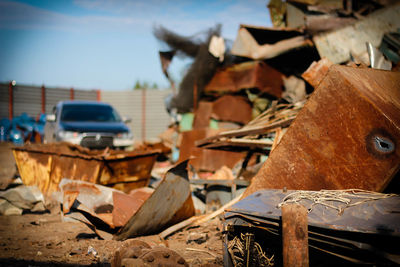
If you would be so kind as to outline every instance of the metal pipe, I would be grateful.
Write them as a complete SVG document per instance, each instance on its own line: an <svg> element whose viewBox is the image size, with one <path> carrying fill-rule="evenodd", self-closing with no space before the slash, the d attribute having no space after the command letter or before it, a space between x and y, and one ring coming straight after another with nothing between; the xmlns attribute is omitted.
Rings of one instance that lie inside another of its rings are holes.
<svg viewBox="0 0 400 267"><path fill-rule="evenodd" d="M13 81L10 81L9 84L9 119L12 120L13 116L13 86L14 88L13 83Z"/></svg>
<svg viewBox="0 0 400 267"><path fill-rule="evenodd" d="M46 86L42 85L41 90L41 113L45 113L46 112L45 109L46 101L45 97L46 99L45 87Z"/></svg>
<svg viewBox="0 0 400 267"><path fill-rule="evenodd" d="M97 101L100 102L101 102L101 90L96 90Z"/></svg>
<svg viewBox="0 0 400 267"><path fill-rule="evenodd" d="M146 89L144 88L140 91L142 91L142 141L145 141L146 137L145 134L146 136Z"/></svg>
<svg viewBox="0 0 400 267"><path fill-rule="evenodd" d="M74 88L70 88L70 100L74 100Z"/></svg>

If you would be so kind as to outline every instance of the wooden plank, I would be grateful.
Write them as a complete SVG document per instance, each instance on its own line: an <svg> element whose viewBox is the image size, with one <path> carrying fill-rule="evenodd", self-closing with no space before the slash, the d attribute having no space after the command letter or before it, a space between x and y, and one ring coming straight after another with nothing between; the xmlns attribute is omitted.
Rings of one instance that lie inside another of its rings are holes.
<svg viewBox="0 0 400 267"><path fill-rule="evenodd" d="M288 204L284 204L282 207L282 220L283 266L286 267L290 267L294 266L301 267L305 267L309 266L308 238L308 216L307 209L303 206L299 204L293 203Z"/></svg>
<svg viewBox="0 0 400 267"><path fill-rule="evenodd" d="M293 118L290 118L270 124L265 126L260 126L243 128L238 130L228 131L222 133L218 135L197 141L196 144L198 146L202 146L209 143L213 140L223 137L238 137L248 135L256 134L260 134L264 133L269 130L274 129L278 127L286 127L290 125L290 123L295 119Z"/></svg>

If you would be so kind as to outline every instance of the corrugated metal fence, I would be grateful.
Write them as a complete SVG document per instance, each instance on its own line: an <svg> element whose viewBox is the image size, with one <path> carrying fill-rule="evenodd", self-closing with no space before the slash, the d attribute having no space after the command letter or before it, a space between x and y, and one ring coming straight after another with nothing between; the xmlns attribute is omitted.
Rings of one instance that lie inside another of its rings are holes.
<svg viewBox="0 0 400 267"><path fill-rule="evenodd" d="M50 113L58 101L71 99L78 100L89 100L96 101L100 100L111 104L117 109L121 116L125 116L131 118L132 122L128 124L132 131L136 139L147 139L156 137L167 128L170 119L165 109L164 102L164 98L172 91L168 90L155 90L115 91L79 90L73 89L40 87L20 85L13 86L9 84L0 83L0 118L8 118L21 115L24 112L30 116L36 118L41 112Z"/></svg>
<svg viewBox="0 0 400 267"><path fill-rule="evenodd" d="M121 116L125 116L131 118L132 122L128 124L137 139L142 139L143 133L147 139L157 137L162 132L166 130L170 122L170 118L165 108L164 99L171 91L169 90L158 90L150 89L152 90L116 91L101 91L101 97L102 101L109 103L117 109Z"/></svg>

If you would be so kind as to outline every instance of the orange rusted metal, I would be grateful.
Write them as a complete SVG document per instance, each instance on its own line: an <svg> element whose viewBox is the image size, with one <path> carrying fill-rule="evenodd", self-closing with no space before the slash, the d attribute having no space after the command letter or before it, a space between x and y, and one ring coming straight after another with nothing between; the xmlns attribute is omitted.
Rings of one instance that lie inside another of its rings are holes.
<svg viewBox="0 0 400 267"><path fill-rule="evenodd" d="M198 106L199 107L195 110L193 124L193 130L207 128L210 126L210 120L212 111L213 103L214 102L200 101L199 100Z"/></svg>
<svg viewBox="0 0 400 267"><path fill-rule="evenodd" d="M311 85L315 88L317 88L321 82L328 72L329 68L334 64L326 58L322 58L322 59L317 62L315 60L306 71L302 74L302 78L303 78Z"/></svg>
<svg viewBox="0 0 400 267"><path fill-rule="evenodd" d="M400 168L400 73L370 69L355 68L335 65L330 68L327 75L315 91L279 143L244 194L246 196L260 189L268 188L277 189L281 188L314 190L327 189L345 189L356 188L374 191L383 191Z"/></svg>
<svg viewBox="0 0 400 267"><path fill-rule="evenodd" d="M249 102L247 98L240 96L224 95L218 99L213 103L212 110L212 117L218 120L225 121L236 122L241 124L245 124L249 122L252 118L252 107Z"/></svg>
<svg viewBox="0 0 400 267"><path fill-rule="evenodd" d="M170 169L154 191L127 222L118 232L113 238L117 240L124 240L128 238L155 233L158 232L169 225L182 221L194 215L195 213L188 177L187 167L188 161L184 161Z"/></svg>
<svg viewBox="0 0 400 267"><path fill-rule="evenodd" d="M197 141L216 134L221 131L204 128L202 129L182 132L182 141L180 147L180 153L179 162L186 160L190 158L190 163L194 168L198 170L211 171L216 171L224 165L232 169L236 163L243 159L245 155L241 153L224 151L220 151L200 148L195 146L195 142Z"/></svg>
<svg viewBox="0 0 400 267"><path fill-rule="evenodd" d="M253 61L235 65L218 71L216 73L204 90L205 94L223 94L229 92L235 92L241 90L241 89L256 88L263 92L278 98L281 97L283 84L282 78L283 74L261 61Z"/></svg>
<svg viewBox="0 0 400 267"><path fill-rule="evenodd" d="M146 186L149 182L151 170L154 164L159 151L155 150L151 151L135 151L131 152L123 151L91 151L82 147L65 143L58 143L54 144L29 144L22 147L14 147L13 152L17 166L24 184L29 185L37 185L43 194L47 195L58 190L58 185L62 178L67 178L91 182L109 186L128 192L135 188Z"/></svg>
<svg viewBox="0 0 400 267"><path fill-rule="evenodd" d="M139 188L134 190L128 195L121 192L113 192L113 205L114 207L112 212L113 218L113 223L115 227L120 227L125 225L128 221L151 195L153 192L153 190L147 187ZM134 192L134 194L131 193Z"/></svg>
<svg viewBox="0 0 400 267"><path fill-rule="evenodd" d="M156 189L145 187L132 190L128 195L118 190L100 185L87 182L68 179L62 179L59 185L63 198L63 210L64 216L84 222L101 237L107 239L111 239L110 234L116 234L115 238L121 240L140 234L147 234L160 231L164 228L184 220L194 215L195 211L190 189L190 184L188 179L187 164L187 160L169 169L165 176L160 182ZM80 216L75 213L81 212Z"/></svg>

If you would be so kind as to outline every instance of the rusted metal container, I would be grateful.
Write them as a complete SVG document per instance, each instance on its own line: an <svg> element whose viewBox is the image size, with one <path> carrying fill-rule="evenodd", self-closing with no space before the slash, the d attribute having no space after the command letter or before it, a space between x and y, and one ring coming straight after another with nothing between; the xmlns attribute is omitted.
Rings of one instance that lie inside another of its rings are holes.
<svg viewBox="0 0 400 267"><path fill-rule="evenodd" d="M356 68L334 65L300 112L278 145L259 172L253 179L244 196L263 188L280 189L278 188L315 190L326 189L345 189L356 188L374 191L383 191L400 168L400 73L370 69Z"/></svg>
<svg viewBox="0 0 400 267"><path fill-rule="evenodd" d="M128 193L130 190L148 185L151 171L157 156L159 154L157 150L149 151L110 151L106 150L102 151L92 151L75 145L64 143L56 143L54 144L31 144L20 147L14 147L13 152L19 172L24 184L38 186L42 193L46 195L58 190L58 185L62 178L66 178L91 182L109 186Z"/></svg>

